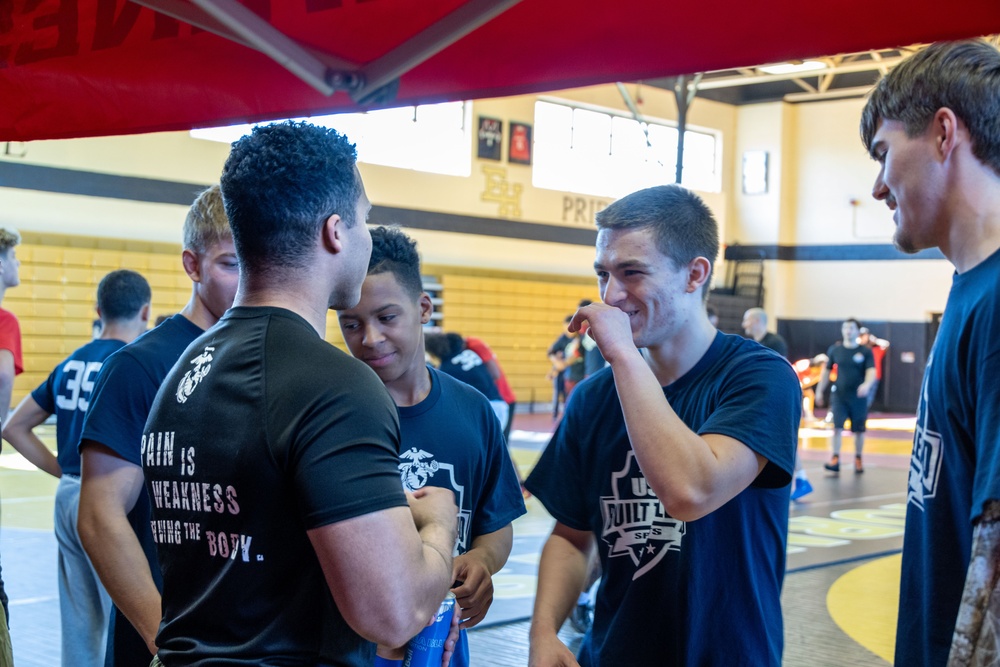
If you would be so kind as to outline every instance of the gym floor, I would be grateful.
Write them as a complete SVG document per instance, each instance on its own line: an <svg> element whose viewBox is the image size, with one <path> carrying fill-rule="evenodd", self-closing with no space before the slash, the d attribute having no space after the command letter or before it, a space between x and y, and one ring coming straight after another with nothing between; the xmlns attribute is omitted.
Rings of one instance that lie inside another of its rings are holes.
<svg viewBox="0 0 1000 667"><path fill-rule="evenodd" d="M800 430L800 454L815 491L792 505L789 528L788 565L782 597L786 636L784 665L798 667L881 666L891 664L895 631L899 568L908 472L914 420L910 415L871 415L863 475L855 475L850 464L836 478L823 470L832 430L818 422ZM53 499L56 480L36 470L7 445L0 456L0 487L2 494L0 545L4 579L10 599L12 641L17 667L51 667L60 663L60 627L56 581L56 544L52 532ZM495 603L486 620L469 634L476 665L495 667L527 665L529 624L539 550L553 523L537 499L528 499L528 514L515 522L515 543L507 567L495 577ZM546 411L516 415L511 450L523 476L529 472L553 430L551 415ZM562 630L562 638L574 649L582 637L568 623ZM852 462L852 437L845 433L843 459ZM54 447L54 426L42 427L43 440Z"/></svg>

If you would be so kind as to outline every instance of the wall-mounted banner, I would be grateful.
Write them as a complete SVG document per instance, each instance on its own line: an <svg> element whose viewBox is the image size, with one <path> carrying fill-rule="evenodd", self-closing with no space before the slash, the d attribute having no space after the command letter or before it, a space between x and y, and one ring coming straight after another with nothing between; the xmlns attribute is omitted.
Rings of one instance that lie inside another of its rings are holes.
<svg viewBox="0 0 1000 667"><path fill-rule="evenodd" d="M477 154L480 159L487 159L500 161L502 153L501 150L503 134L503 120L481 116L480 115L478 127L478 152Z"/></svg>
<svg viewBox="0 0 1000 667"><path fill-rule="evenodd" d="M511 163L530 165L532 160L532 126L529 124L511 121L510 126L510 135L508 157L508 161Z"/></svg>

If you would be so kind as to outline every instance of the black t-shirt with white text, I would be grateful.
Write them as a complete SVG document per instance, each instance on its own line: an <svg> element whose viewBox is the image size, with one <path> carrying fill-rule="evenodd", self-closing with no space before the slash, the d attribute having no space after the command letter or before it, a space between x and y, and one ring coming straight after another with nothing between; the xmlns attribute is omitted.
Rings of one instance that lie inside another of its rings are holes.
<svg viewBox="0 0 1000 667"><path fill-rule="evenodd" d="M163 574L163 618L156 642L165 665L371 665L374 646L353 632L337 610L306 531L407 503L398 476L399 437L396 407L373 371L324 341L304 319L285 309L236 307L189 346L160 388L144 432L142 463L153 510L152 529Z"/></svg>

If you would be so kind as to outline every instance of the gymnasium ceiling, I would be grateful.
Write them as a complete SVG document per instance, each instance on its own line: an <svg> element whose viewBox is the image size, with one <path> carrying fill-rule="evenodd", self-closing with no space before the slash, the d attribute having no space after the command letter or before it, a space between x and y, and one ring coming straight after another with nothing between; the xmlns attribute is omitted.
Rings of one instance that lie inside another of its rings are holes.
<svg viewBox="0 0 1000 667"><path fill-rule="evenodd" d="M799 2L788 0L707 0L696 4L654 0L136 0L6 0L0 3L0 141L138 133L428 102L533 93L601 83L637 81L670 86L675 76L702 72L698 94L734 103L781 99L790 92L812 93L869 85L887 63L901 57L903 45L1000 33L1000 3L996 0L954 0L945 7L935 0L850 0ZM763 78L754 65L821 58L830 54L855 54L830 59L822 75L779 80Z"/></svg>

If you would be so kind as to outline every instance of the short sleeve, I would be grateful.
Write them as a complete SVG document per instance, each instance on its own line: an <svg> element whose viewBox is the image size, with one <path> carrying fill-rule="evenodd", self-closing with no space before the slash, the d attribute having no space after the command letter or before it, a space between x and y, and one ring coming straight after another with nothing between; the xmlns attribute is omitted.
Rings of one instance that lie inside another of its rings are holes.
<svg viewBox="0 0 1000 667"><path fill-rule="evenodd" d="M757 352L742 363L734 366L733 370L722 382L718 396L718 404L698 430L699 434L715 433L734 438L769 461L753 485L768 488L781 487L789 483L794 467L794 460L798 437L798 428L801 415L801 391L795 372L787 362L773 355Z"/></svg>
<svg viewBox="0 0 1000 667"><path fill-rule="evenodd" d="M576 413L574 406L578 407L584 390L582 385L571 396L562 420L525 483L526 488L542 502L548 512L559 522L575 530L587 531L591 529L587 508L589 500L584 493L588 486L581 473L581 442L577 434Z"/></svg>
<svg viewBox="0 0 1000 667"><path fill-rule="evenodd" d="M22 341L19 323L16 317L8 311L0 309L0 349L5 349L11 352L14 362L15 376L23 372Z"/></svg>
<svg viewBox="0 0 1000 667"><path fill-rule="evenodd" d="M46 380L31 392L31 396L41 409L50 414L56 413L55 397L56 391L55 380L56 382L56 368L51 372ZM61 365L66 362L60 362Z"/></svg>
<svg viewBox="0 0 1000 667"><path fill-rule="evenodd" d="M147 373L126 348L110 356L103 365L96 381L81 437L81 442L89 440L106 446L127 461L136 465L141 465L141 440L146 420L159 386L151 381Z"/></svg>
<svg viewBox="0 0 1000 667"><path fill-rule="evenodd" d="M314 399L298 417L285 415L270 420L272 424L295 424L289 447L287 465L306 530L377 511L407 504L399 479L399 428L395 406L380 381L369 369L348 364L354 371L352 378L345 374L340 376L349 391L333 387ZM273 432L268 438L275 442L284 436ZM282 400L271 410L283 411Z"/></svg>
<svg viewBox="0 0 1000 667"><path fill-rule="evenodd" d="M497 531L510 523L516 518L526 513L524 502L514 465L507 450L500 425L490 407L484 403L485 419L488 446L485 463L486 467L484 483L479 498L479 505L475 510L471 534L472 538Z"/></svg>

